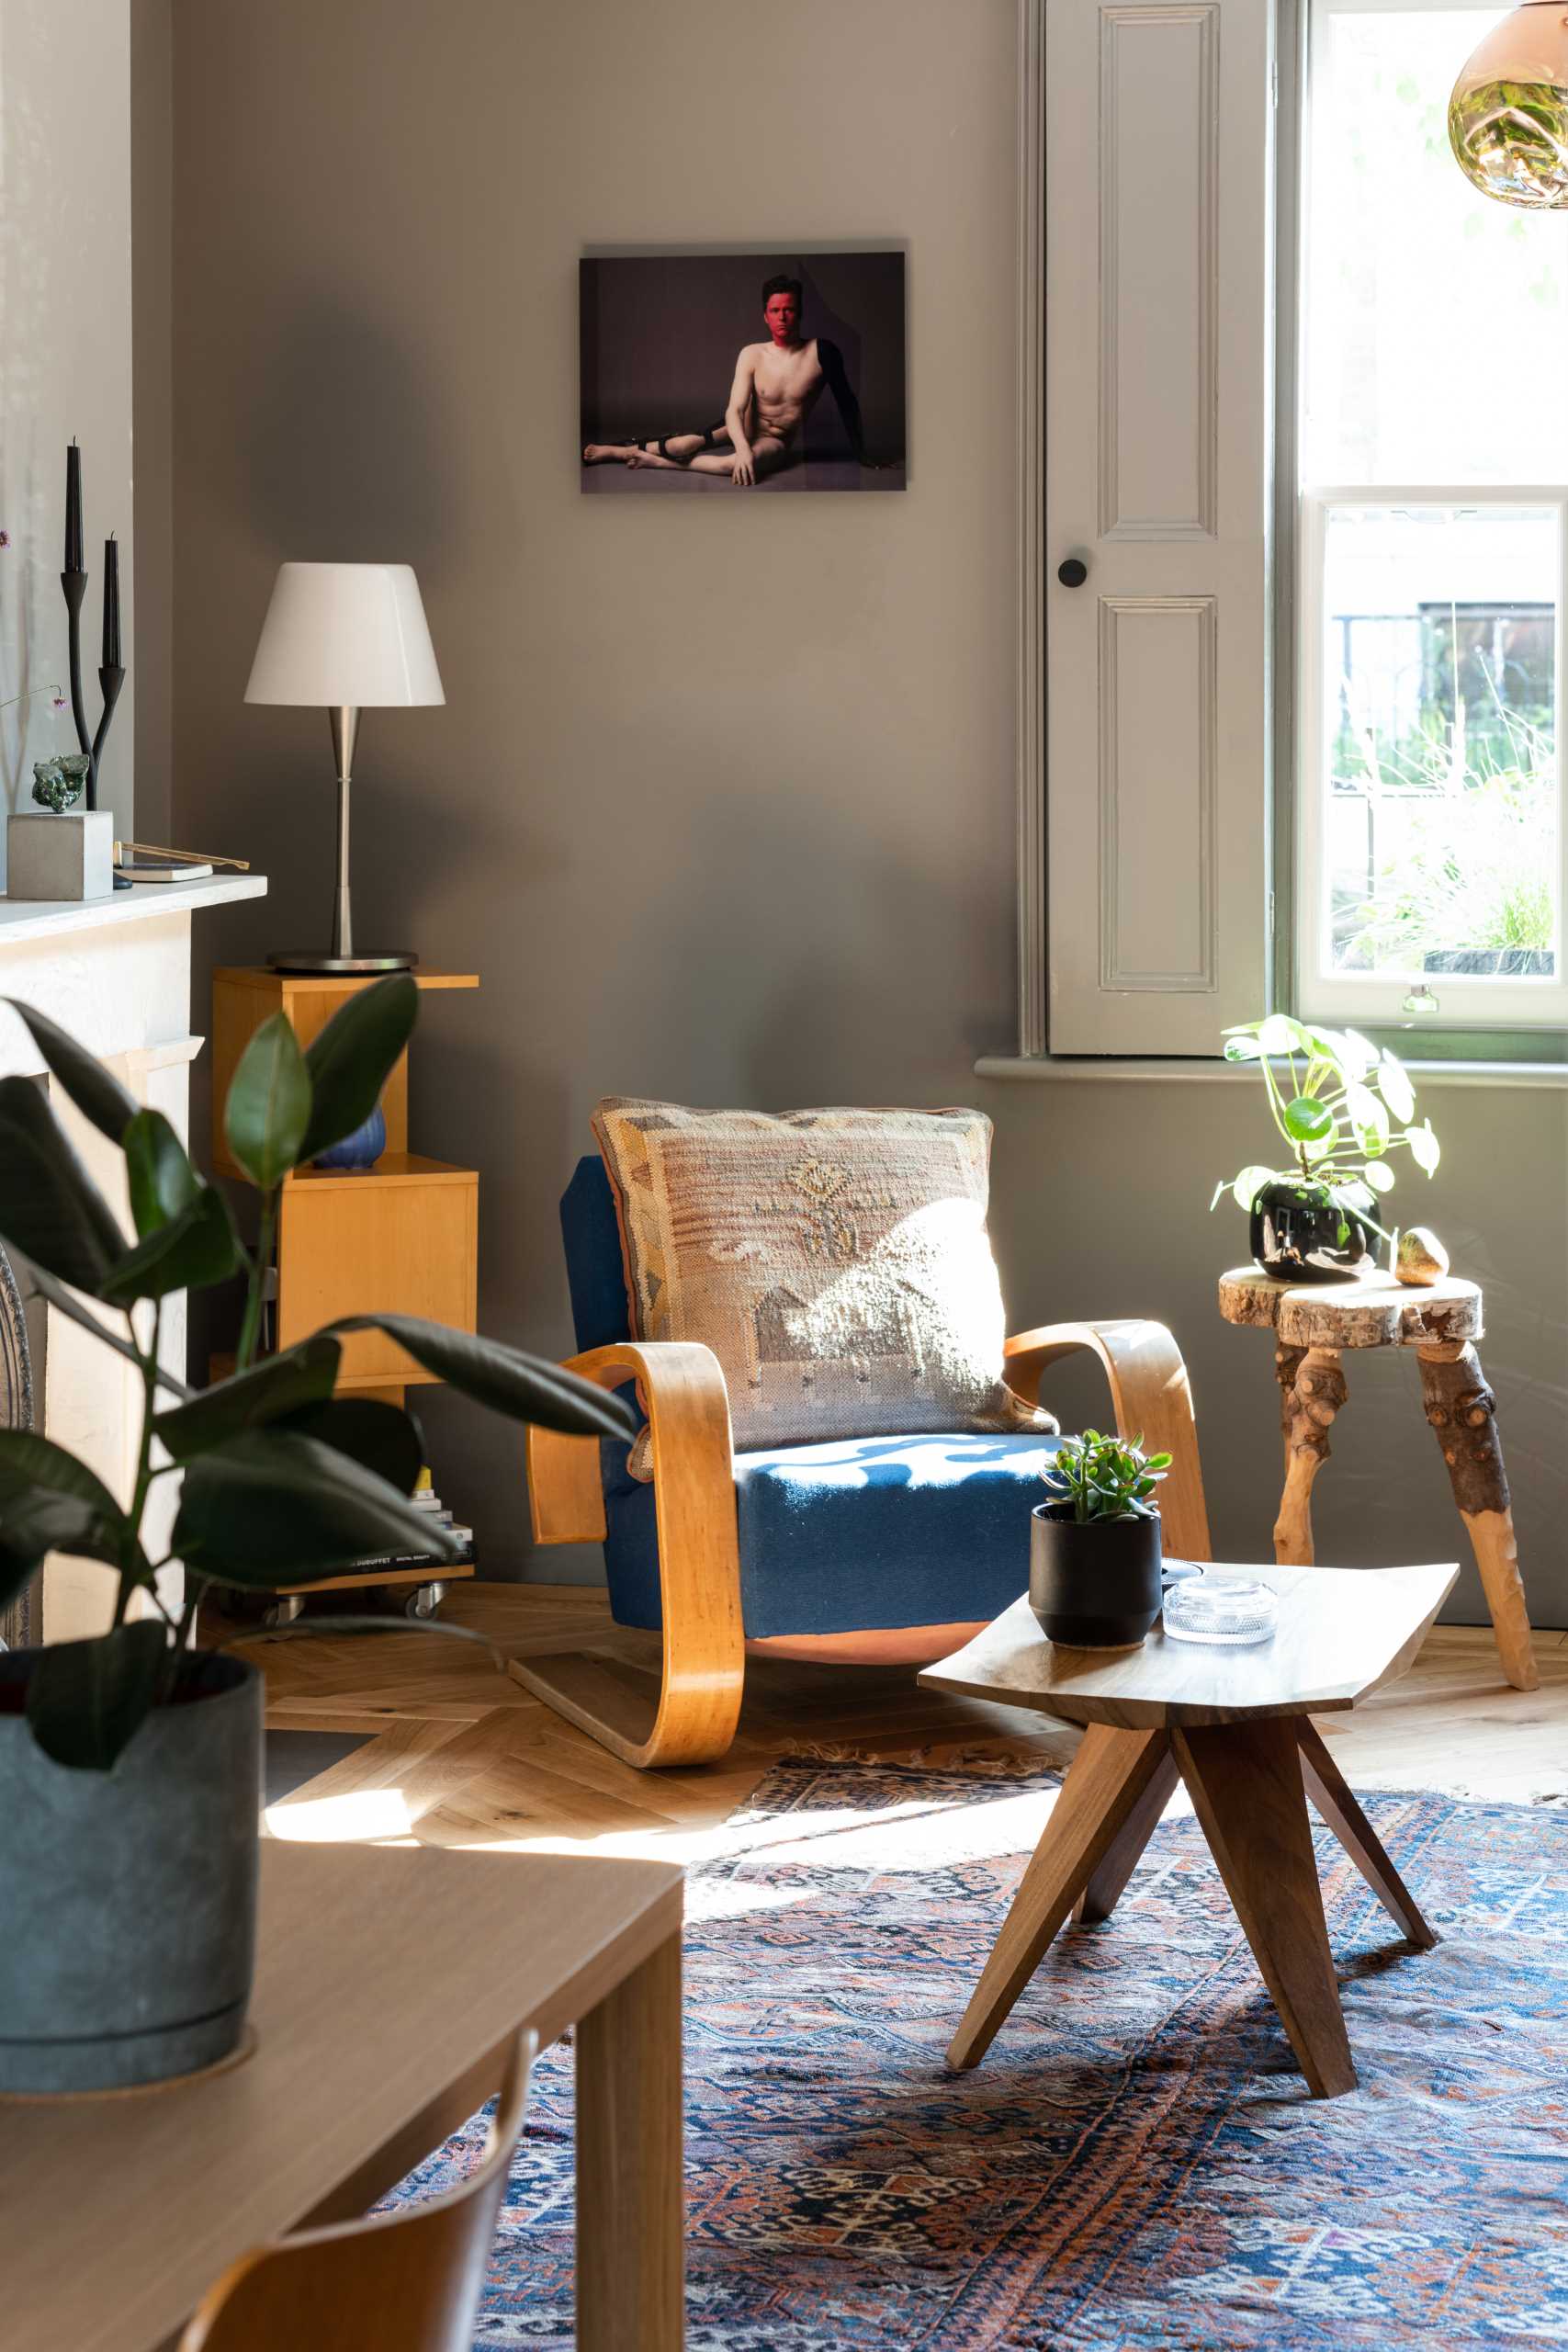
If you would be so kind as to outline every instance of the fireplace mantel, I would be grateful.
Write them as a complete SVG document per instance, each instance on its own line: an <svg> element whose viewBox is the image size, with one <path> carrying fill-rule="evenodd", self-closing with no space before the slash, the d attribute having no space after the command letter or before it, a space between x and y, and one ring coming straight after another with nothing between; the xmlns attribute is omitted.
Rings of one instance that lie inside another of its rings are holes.
<svg viewBox="0 0 1568 2352"><path fill-rule="evenodd" d="M184 1139L187 1135L189 1068L204 1041L191 1031L191 918L202 909L265 896L265 877L248 876L182 885L145 885L92 902L24 902L0 896L0 996L18 998L47 1012L108 1065L138 1101L163 1112ZM88 1462L114 1490L128 1497L133 1478L141 1391L135 1370L66 1318L49 1311L40 1418L50 1435ZM42 1607L44 1638L52 1641L95 1632L108 1623L114 1581L101 1566L54 1558L46 1565ZM51 1102L92 1175L130 1226L119 1154L79 1117L56 1086ZM21 1020L0 1008L0 1075L44 1075L44 1067ZM185 1372L186 1331L183 1297L165 1306L161 1353L172 1371ZM164 1493L163 1518L172 1515L173 1497Z"/></svg>

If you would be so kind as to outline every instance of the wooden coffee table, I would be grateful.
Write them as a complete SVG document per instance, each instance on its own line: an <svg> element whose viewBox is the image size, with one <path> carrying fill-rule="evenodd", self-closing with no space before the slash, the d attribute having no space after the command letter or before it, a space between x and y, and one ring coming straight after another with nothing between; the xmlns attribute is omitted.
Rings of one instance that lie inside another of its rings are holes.
<svg viewBox="0 0 1568 2352"><path fill-rule="evenodd" d="M677 2352L684 2337L681 2025L682 1869L661 1861L267 1841L263 1843L257 1968L249 2052L241 2062L179 2083L98 2098L0 2101L0 2211L5 2216L5 2352L166 2352L205 2290L249 2247L296 2228L359 2215L491 2096L521 2028L533 2027L544 2046L577 2025L577 2343L583 2352Z"/></svg>
<svg viewBox="0 0 1568 2352"><path fill-rule="evenodd" d="M947 2056L957 2069L978 2063L1069 1915L1092 1922L1108 1918L1179 1779L1186 1782L1201 1826L1313 2096L1336 2097L1357 2086L1325 1922L1307 1809L1308 1797L1404 1935L1424 1948L1436 1940L1311 1721L1311 1714L1347 1710L1408 1668L1458 1573L1457 1564L1368 1570L1224 1565L1218 1572L1268 1582L1280 1597L1280 1623L1269 1643L1240 1649L1172 1642L1158 1625L1140 1649L1108 1654L1066 1649L1047 1641L1021 1599L962 1651L920 1675L923 1685L1041 1711L1088 1728Z"/></svg>

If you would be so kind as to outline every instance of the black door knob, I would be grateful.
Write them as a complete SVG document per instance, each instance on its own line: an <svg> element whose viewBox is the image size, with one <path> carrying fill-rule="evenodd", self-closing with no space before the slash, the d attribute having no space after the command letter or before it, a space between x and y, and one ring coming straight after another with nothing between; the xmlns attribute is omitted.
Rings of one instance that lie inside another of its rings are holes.
<svg viewBox="0 0 1568 2352"><path fill-rule="evenodd" d="M1077 588L1084 583L1088 576L1088 566L1082 560L1073 557L1064 560L1058 567L1057 577L1062 585L1071 588Z"/></svg>

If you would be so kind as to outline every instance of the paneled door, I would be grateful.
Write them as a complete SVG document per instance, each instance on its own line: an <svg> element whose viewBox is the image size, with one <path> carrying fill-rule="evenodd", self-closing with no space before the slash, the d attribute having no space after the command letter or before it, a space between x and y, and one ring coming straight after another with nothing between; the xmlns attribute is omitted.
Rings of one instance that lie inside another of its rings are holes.
<svg viewBox="0 0 1568 2352"><path fill-rule="evenodd" d="M1271 0L1049 0L1045 12L1045 504L1049 1047L1055 1054L1215 1054L1221 1027L1263 1011L1268 961L1268 562L1272 107Z"/></svg>

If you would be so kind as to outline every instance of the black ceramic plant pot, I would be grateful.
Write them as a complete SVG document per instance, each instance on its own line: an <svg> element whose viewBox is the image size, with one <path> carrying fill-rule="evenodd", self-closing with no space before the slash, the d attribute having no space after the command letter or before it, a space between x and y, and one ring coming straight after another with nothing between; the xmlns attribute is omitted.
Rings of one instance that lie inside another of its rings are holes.
<svg viewBox="0 0 1568 2352"><path fill-rule="evenodd" d="M1328 1282L1371 1271L1375 1261L1375 1236L1359 1218L1332 1201L1326 1184L1282 1176L1264 1184L1255 1196L1250 1215L1249 1243L1255 1261L1268 1274L1298 1283Z"/></svg>
<svg viewBox="0 0 1568 2352"><path fill-rule="evenodd" d="M1062 1645L1082 1648L1128 1648L1140 1645L1159 1614L1162 1598L1160 1520L1156 1516L1078 1522L1071 1517L1071 1504L1046 1504L1033 1509L1029 1596L1031 1609L1049 1639Z"/></svg>
<svg viewBox="0 0 1568 2352"><path fill-rule="evenodd" d="M225 2058L240 2041L253 1976L263 1738L263 1683L256 1670L231 1658L194 1653L175 1701L152 1711L108 1772L62 1767L39 1748L20 1708L35 1652L17 1650L0 1657L0 2093L85 2092L124 2087L192 2072Z"/></svg>

